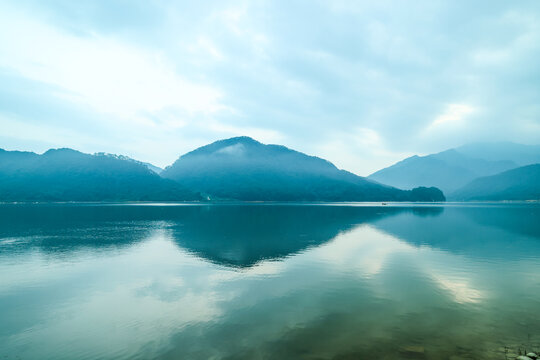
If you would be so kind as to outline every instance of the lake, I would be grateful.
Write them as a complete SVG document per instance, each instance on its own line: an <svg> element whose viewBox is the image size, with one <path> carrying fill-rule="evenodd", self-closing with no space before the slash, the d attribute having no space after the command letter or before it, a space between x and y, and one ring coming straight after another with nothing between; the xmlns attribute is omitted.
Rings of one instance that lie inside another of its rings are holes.
<svg viewBox="0 0 540 360"><path fill-rule="evenodd" d="M540 349L540 204L532 203L484 204L274 204L0 204L0 359L452 359L506 359L520 350Z"/></svg>

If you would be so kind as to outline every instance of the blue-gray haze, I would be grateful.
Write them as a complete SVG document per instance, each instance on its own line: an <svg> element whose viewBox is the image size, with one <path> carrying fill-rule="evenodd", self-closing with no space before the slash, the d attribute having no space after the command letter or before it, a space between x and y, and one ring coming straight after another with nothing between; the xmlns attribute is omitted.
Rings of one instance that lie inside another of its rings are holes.
<svg viewBox="0 0 540 360"><path fill-rule="evenodd" d="M70 147L89 153L102 152L122 154L161 166L169 165L181 154L218 139L247 134L265 143L278 143L331 161L342 168L364 176L414 154L425 155L471 142L490 140L535 144L540 137L540 66L540 3L536 1L344 1L239 1L187 2L18 0L0 1L0 148L41 152L49 148Z"/></svg>

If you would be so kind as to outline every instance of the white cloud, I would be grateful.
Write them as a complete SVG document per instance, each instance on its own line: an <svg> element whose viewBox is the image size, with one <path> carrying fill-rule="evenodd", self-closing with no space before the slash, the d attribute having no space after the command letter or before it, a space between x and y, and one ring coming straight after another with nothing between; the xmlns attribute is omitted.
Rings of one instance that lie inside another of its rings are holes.
<svg viewBox="0 0 540 360"><path fill-rule="evenodd" d="M217 153L226 155L235 156L240 156L244 154L245 150L245 148L243 144L239 143L234 145L233 145L222 148L217 151Z"/></svg>
<svg viewBox="0 0 540 360"><path fill-rule="evenodd" d="M467 281L463 279L456 280L444 276L439 274L440 275L433 275L432 278L441 289L445 290L450 292L456 302L462 304L473 303L477 303L481 301L485 296L482 291L474 287Z"/></svg>
<svg viewBox="0 0 540 360"><path fill-rule="evenodd" d="M313 249L309 255L315 257L318 261L326 264L330 264L334 267L356 272L361 277L371 277L380 273L391 256L400 253L413 252L414 248L406 243L369 225L357 227L351 231L342 233L335 237L332 242L325 244Z"/></svg>
<svg viewBox="0 0 540 360"><path fill-rule="evenodd" d="M378 132L370 128L362 127L358 127L346 132L336 131L328 135L328 139L315 147L314 153L332 162L339 168L354 172L359 175L363 176L367 176L384 166L388 166L404 158L413 155L410 153L396 152L391 150L382 137Z"/></svg>
<svg viewBox="0 0 540 360"><path fill-rule="evenodd" d="M276 130L261 128L247 126L245 127L241 126L229 125L219 122L213 121L203 125L203 129L211 131L222 137L247 136L253 137L255 139L264 143L273 143L281 141L284 138L282 134Z"/></svg>
<svg viewBox="0 0 540 360"><path fill-rule="evenodd" d="M42 152L48 149L42 146L45 144L49 146L55 147L55 144L62 144L62 147L72 147L78 149L87 144L98 144L102 146L106 145L107 141L88 134L82 134L66 128L60 128L46 124L32 124L9 117L0 115L1 132L1 136L6 137L24 140L31 140L44 143L37 149L31 149L34 151L38 151Z"/></svg>
<svg viewBox="0 0 540 360"><path fill-rule="evenodd" d="M518 61L528 53L540 49L540 19L534 14L527 14L514 11L510 11L504 15L500 21L501 25L517 27L522 31L517 32L510 41L480 47L472 52L472 60L479 66L498 66L505 67L507 71L517 64L512 64L512 62Z"/></svg>
<svg viewBox="0 0 540 360"><path fill-rule="evenodd" d="M92 34L85 36L78 36L60 31L53 27L36 21L15 12L5 12L0 17L3 30L0 34L0 67L14 71L26 78L54 85L60 88L56 95L70 101L86 105L99 112L112 114L121 118L132 118L141 113L154 112L165 109L173 109L188 113L214 113L224 108L220 101L222 94L218 89L187 80L178 75L172 62L159 52L129 45L113 38Z"/></svg>
<svg viewBox="0 0 540 360"><path fill-rule="evenodd" d="M470 105L464 104L454 103L446 106L444 111L439 115L429 124L425 130L425 133L437 132L443 130L454 130L463 126L466 125L466 121L467 115L468 116L476 111L476 109Z"/></svg>
<svg viewBox="0 0 540 360"><path fill-rule="evenodd" d="M229 4L211 1L203 6L194 3L144 4L144 11L127 11L138 6L113 7L107 2L95 2L87 13L78 6L68 7L42 2L0 4L0 113L21 123L45 125L54 137L29 126L29 133L12 131L3 137L23 150L35 148L31 141L73 147L85 151L118 152L165 166L182 153L221 138L246 134L266 143L283 143L290 147L329 159L341 168L365 175L414 154L437 152L466 142L494 140L536 143L538 136L538 69L540 22L536 4L498 3L487 14L481 6L423 1L407 6L394 1L371 3L344 1L313 3L311 7L240 1Z"/></svg>
<svg viewBox="0 0 540 360"><path fill-rule="evenodd" d="M214 60L219 61L224 60L225 56L213 40L207 36L199 36L195 44L188 47L189 51L195 54L202 54L203 56L210 55Z"/></svg>

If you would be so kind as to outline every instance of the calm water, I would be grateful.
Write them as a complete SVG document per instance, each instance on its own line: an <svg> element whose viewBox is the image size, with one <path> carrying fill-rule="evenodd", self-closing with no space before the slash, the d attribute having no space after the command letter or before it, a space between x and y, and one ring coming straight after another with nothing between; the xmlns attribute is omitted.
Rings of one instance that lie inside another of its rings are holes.
<svg viewBox="0 0 540 360"><path fill-rule="evenodd" d="M127 205L0 205L0 359L454 359L505 359L504 347L529 349L540 345L540 204L418 206L349 204L345 205Z"/></svg>

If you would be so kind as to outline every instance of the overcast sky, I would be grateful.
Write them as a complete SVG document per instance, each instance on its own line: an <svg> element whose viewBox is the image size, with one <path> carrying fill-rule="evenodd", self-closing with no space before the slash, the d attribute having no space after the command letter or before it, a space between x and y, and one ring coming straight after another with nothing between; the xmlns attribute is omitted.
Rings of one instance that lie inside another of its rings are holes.
<svg viewBox="0 0 540 360"><path fill-rule="evenodd" d="M276 143L333 161L338 166L363 176L413 154L433 153L469 142L489 140L540 143L540 1L419 1L173 1L0 1L0 148L42 152L49 148L68 147L91 153L100 151L122 154L163 166L172 163L179 155L216 140L245 134L265 143Z"/></svg>

